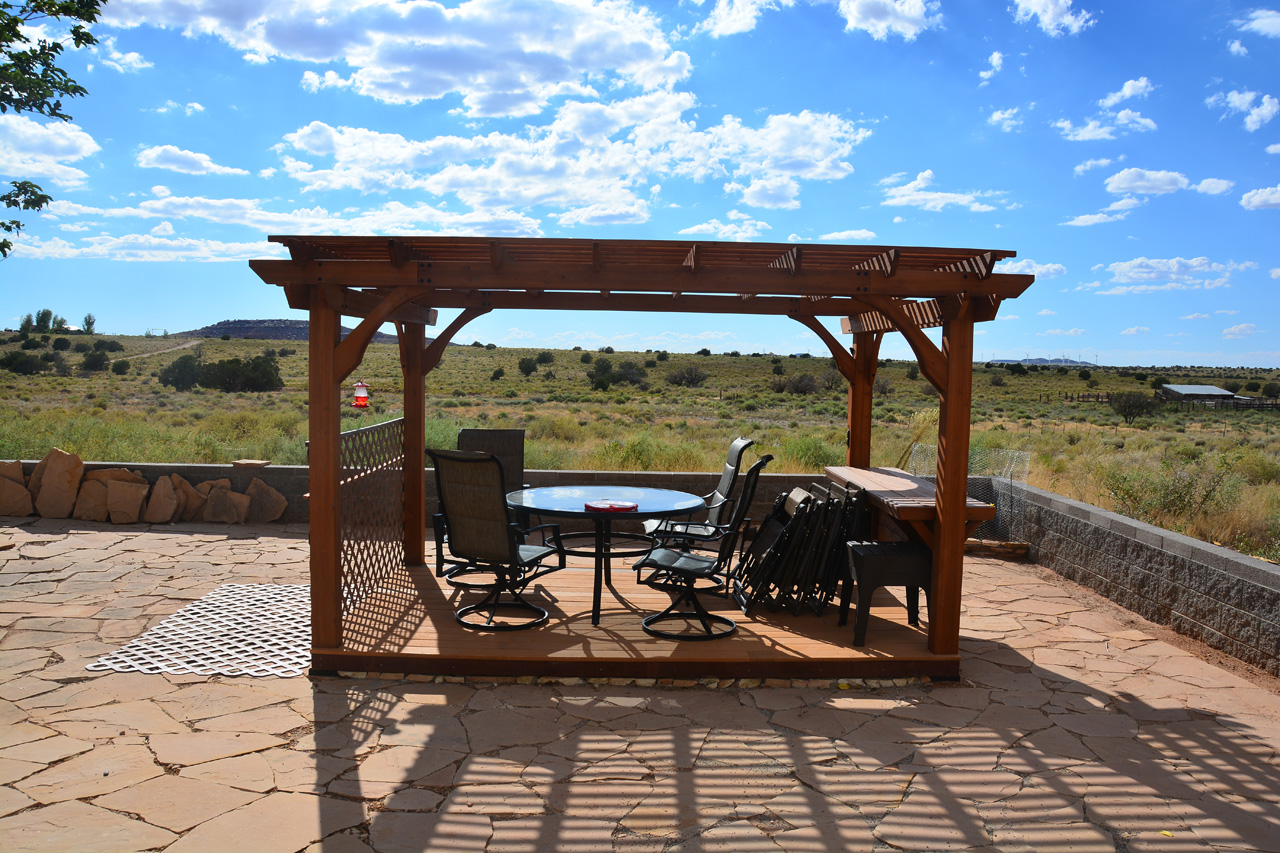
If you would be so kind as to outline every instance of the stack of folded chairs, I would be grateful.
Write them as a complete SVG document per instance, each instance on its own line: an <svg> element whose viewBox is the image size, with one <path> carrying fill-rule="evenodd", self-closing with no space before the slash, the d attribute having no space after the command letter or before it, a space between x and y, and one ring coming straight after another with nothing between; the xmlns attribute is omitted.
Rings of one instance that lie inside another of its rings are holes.
<svg viewBox="0 0 1280 853"><path fill-rule="evenodd" d="M797 615L806 609L821 614L848 573L846 541L868 539L870 515L859 492L835 484L816 483L805 489L798 488L778 497L771 512L762 523L729 576L729 591L745 614L762 603L771 611L786 609Z"/></svg>

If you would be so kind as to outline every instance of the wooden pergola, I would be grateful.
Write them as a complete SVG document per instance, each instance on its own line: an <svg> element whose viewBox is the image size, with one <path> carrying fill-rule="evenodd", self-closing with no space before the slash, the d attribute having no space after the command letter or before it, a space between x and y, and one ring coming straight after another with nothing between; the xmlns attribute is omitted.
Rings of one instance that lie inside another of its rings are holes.
<svg viewBox="0 0 1280 853"><path fill-rule="evenodd" d="M566 310L769 315L792 318L808 327L826 344L849 385L847 465L865 468L870 463L872 388L884 333L901 332L916 355L921 372L939 393L937 512L928 644L932 653L958 653L971 403L974 323L993 320L1003 299L1017 298L1034 280L1034 275L993 273L996 262L1016 255L1013 251L943 248L623 240L493 239L471 237L271 236L289 250L290 259L255 259L249 265L265 282L283 287L291 308L309 311L310 542L313 648L342 649L341 492L344 473L339 454L341 387L359 364L375 332L386 322L396 325L404 379L403 542L405 564L422 565L425 553L425 380L456 333L470 321L493 310ZM424 328L436 323L438 308L462 311L428 346ZM845 347L819 320L838 316L853 345ZM340 335L341 317L362 318L345 338ZM924 334L930 328L941 328L941 347Z"/></svg>

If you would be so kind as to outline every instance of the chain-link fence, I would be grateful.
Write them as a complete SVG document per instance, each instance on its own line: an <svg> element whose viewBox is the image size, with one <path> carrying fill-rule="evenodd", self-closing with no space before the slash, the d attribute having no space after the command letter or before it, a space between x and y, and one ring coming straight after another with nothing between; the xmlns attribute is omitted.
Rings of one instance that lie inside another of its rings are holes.
<svg viewBox="0 0 1280 853"><path fill-rule="evenodd" d="M984 523L972 534L973 538L1000 541L1020 541L1025 515L1025 500L1022 491L1012 487L1013 482L1026 483L1029 474L1030 452L996 448L971 448L969 462L968 497L997 505L997 517ZM912 448L908 469L911 474L932 480L936 478L937 445L915 443Z"/></svg>

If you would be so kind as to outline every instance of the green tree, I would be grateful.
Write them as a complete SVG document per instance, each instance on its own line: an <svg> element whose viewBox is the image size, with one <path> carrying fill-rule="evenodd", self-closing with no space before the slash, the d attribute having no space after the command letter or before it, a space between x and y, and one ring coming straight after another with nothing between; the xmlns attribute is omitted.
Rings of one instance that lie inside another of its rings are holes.
<svg viewBox="0 0 1280 853"><path fill-rule="evenodd" d="M97 40L86 26L97 21L103 0L27 0L18 4L0 1L0 114L33 112L56 120L69 121L72 117L63 111L63 98L78 97L88 92L77 83L57 63L67 42L77 48L96 44ZM0 200L6 208L30 211L42 210L53 199L32 181L11 181L11 189L0 195ZM0 230L7 234L18 234L23 226L20 219L0 220ZM69 22L71 27L65 38L58 40L42 37L48 31L59 30ZM11 239L3 238L0 242L0 257L7 257L13 246Z"/></svg>
<svg viewBox="0 0 1280 853"><path fill-rule="evenodd" d="M161 370L158 378L163 385L172 387L179 391L187 391L196 386L199 382L201 374L201 364L198 356L187 354L180 357Z"/></svg>
<svg viewBox="0 0 1280 853"><path fill-rule="evenodd" d="M1112 395L1110 399L1110 405L1115 412L1122 417L1127 425L1132 425L1137 418L1152 414L1160 408L1161 404L1156 398L1143 392L1135 391L1127 391Z"/></svg>
<svg viewBox="0 0 1280 853"><path fill-rule="evenodd" d="M95 334L96 326L96 317L91 313L87 313L82 320L82 331L86 334Z"/></svg>
<svg viewBox="0 0 1280 853"><path fill-rule="evenodd" d="M111 366L111 371L117 375L123 375L129 371L130 363L125 359L120 359L113 362Z"/></svg>
<svg viewBox="0 0 1280 853"><path fill-rule="evenodd" d="M1263 386L1262 393L1264 396L1273 398L1280 397L1280 382L1269 382Z"/></svg>
<svg viewBox="0 0 1280 853"><path fill-rule="evenodd" d="M104 371L107 369L110 359L106 352L101 350L94 350L85 354L80 366L82 370L89 372Z"/></svg>
<svg viewBox="0 0 1280 853"><path fill-rule="evenodd" d="M35 316L35 321L34 332L41 334L49 332L53 314L51 310L46 308L38 311Z"/></svg>
<svg viewBox="0 0 1280 853"><path fill-rule="evenodd" d="M518 369L521 374L527 377L537 370L538 364L533 357L523 357L518 360Z"/></svg>
<svg viewBox="0 0 1280 853"><path fill-rule="evenodd" d="M34 318L33 314L29 313L24 316L20 322L20 326L19 331L22 333L29 333L33 331L34 327Z"/></svg>

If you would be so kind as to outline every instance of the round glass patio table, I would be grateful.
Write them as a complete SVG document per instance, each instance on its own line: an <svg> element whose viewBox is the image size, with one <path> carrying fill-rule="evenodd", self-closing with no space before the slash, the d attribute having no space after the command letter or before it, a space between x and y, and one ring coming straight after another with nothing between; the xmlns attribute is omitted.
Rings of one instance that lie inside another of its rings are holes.
<svg viewBox="0 0 1280 853"><path fill-rule="evenodd" d="M594 521L594 549L589 552L567 551L593 557L595 574L593 594L592 625L599 625L602 587L606 581L611 582L611 556L615 553L623 557L627 552L614 552L611 546L613 521L640 521L687 515L705 507L705 502L701 496L673 490L639 487L600 485L534 487L507 494L507 505L516 512L550 517L590 519ZM635 511L601 511L588 509L584 504L604 500L636 503Z"/></svg>

